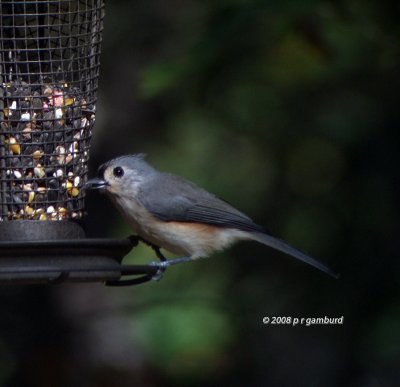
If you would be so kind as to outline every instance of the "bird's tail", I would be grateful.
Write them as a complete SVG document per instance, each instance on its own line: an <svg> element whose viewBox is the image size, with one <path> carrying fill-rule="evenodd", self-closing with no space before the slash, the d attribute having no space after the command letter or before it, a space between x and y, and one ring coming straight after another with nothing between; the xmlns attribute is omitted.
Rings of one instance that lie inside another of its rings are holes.
<svg viewBox="0 0 400 387"><path fill-rule="evenodd" d="M296 258L324 272L335 278L340 276L331 269L322 263L302 252L284 241L267 234L263 233L254 232L250 235L252 235L253 239L259 242Z"/></svg>

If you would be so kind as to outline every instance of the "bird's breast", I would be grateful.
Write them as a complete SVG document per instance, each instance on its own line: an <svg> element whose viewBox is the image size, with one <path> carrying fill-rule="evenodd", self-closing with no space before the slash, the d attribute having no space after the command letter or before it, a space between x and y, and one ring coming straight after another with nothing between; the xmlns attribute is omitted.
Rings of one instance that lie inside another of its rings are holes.
<svg viewBox="0 0 400 387"><path fill-rule="evenodd" d="M137 201L130 199L119 198L115 199L117 206L124 217L135 233L136 233L144 239L175 254L183 254L195 258L207 256L214 252L227 247L239 239L248 239L248 233L234 229L229 229L201 223L170 221L162 221L153 215Z"/></svg>

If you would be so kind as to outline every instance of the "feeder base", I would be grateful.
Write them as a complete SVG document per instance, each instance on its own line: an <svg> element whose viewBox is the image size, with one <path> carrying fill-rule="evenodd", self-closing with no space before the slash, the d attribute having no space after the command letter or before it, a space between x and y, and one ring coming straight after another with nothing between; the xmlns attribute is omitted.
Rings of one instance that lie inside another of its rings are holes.
<svg viewBox="0 0 400 387"><path fill-rule="evenodd" d="M138 242L137 238L131 237L124 239L113 239L85 238L85 232L79 224L73 221L41 221L19 220L0 222L0 285L13 284L53 283L70 282L102 282L114 286L121 286L146 282L154 278L158 270L156 266L146 265L123 265L122 260ZM120 280L124 276L138 276L127 282Z"/></svg>
<svg viewBox="0 0 400 387"><path fill-rule="evenodd" d="M77 222L69 220L53 221L25 220L15 220L11 221L6 221L0 222L0 241L44 241L66 239L66 240L73 239L78 239L85 238L85 233L82 227Z"/></svg>
<svg viewBox="0 0 400 387"><path fill-rule="evenodd" d="M117 240L109 239L73 239L69 240L35 241L10 241L6 242L0 241L0 284L65 282L91 282L117 280L121 277L121 262L123 258L133 247L130 239Z"/></svg>

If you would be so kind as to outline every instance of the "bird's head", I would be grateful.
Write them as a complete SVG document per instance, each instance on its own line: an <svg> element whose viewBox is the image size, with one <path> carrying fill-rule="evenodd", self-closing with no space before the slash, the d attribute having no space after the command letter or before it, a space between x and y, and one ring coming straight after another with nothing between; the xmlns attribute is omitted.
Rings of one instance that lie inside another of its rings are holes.
<svg viewBox="0 0 400 387"><path fill-rule="evenodd" d="M87 181L85 185L85 189L98 189L103 190L113 195L122 196L135 194L141 184L155 172L154 168L149 165L144 159L145 155L143 154L136 154L119 157L111 160L103 164L99 167L97 177Z"/></svg>

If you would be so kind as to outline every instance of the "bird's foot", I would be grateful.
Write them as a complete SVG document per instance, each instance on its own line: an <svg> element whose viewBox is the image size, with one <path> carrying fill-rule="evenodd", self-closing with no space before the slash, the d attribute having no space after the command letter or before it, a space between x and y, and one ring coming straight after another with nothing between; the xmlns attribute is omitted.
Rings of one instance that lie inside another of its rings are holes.
<svg viewBox="0 0 400 387"><path fill-rule="evenodd" d="M158 269L156 273L151 277L152 280L157 281L161 280L166 270L166 268L164 267L160 267L160 264L164 262L152 262L151 261L150 266L154 266L158 267Z"/></svg>
<svg viewBox="0 0 400 387"><path fill-rule="evenodd" d="M160 268L166 269L168 267L182 263L189 262L193 260L191 257L180 257L178 258L173 259L162 261L163 262L154 261L149 264L152 266L156 266Z"/></svg>
<svg viewBox="0 0 400 387"><path fill-rule="evenodd" d="M154 261L150 263L151 266L155 266L159 268L158 269L155 275L153 275L152 279L156 281L159 281L162 277L167 268L173 265L177 265L178 264L192 261L192 257L181 257L177 258L168 260L166 258L165 260L160 262L158 261Z"/></svg>
<svg viewBox="0 0 400 387"><path fill-rule="evenodd" d="M146 240L139 236L133 235L129 237L133 243L138 243L139 241L147 245L153 249L156 255L160 261L154 261L149 264L158 268L157 272L152 276L152 280L159 281L162 277L168 267L174 265L186 262L192 261L192 257L180 257L173 259L168 260L161 252L160 247Z"/></svg>

